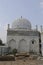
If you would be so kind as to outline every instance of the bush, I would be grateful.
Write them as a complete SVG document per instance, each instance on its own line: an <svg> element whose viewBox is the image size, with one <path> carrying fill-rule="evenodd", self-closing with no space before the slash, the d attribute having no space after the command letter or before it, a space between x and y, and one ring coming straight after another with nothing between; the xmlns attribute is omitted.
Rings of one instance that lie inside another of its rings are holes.
<svg viewBox="0 0 43 65"><path fill-rule="evenodd" d="M16 55L17 51L17 49L13 49L12 54L13 52L14 56Z"/></svg>

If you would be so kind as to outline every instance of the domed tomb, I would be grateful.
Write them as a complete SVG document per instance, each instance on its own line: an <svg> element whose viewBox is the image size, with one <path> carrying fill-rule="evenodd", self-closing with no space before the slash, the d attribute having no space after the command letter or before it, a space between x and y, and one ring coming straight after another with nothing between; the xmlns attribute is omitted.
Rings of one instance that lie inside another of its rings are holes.
<svg viewBox="0 0 43 65"><path fill-rule="evenodd" d="M12 24L12 28L15 29L15 28L18 29L27 29L31 30L31 25L30 21L26 20L28 19L22 18L18 18L20 19L16 19Z"/></svg>

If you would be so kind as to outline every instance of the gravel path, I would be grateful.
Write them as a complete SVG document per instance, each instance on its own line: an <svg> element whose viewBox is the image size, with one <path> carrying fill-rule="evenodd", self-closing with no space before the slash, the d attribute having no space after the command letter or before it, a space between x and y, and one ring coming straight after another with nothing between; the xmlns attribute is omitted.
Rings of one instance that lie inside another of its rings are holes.
<svg viewBox="0 0 43 65"><path fill-rule="evenodd" d="M0 65L43 65L43 61L41 60L24 60L26 61L22 60L17 60L15 61L0 61Z"/></svg>

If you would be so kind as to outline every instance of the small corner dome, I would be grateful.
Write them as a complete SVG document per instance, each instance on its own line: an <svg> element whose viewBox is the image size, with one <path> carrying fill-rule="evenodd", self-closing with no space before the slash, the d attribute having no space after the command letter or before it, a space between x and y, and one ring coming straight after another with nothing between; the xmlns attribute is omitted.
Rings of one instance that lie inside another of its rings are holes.
<svg viewBox="0 0 43 65"><path fill-rule="evenodd" d="M20 19L16 19L12 24L12 28L15 29L15 28L18 29L27 29L31 30L31 25L30 21L26 20L28 19L22 18L18 18Z"/></svg>

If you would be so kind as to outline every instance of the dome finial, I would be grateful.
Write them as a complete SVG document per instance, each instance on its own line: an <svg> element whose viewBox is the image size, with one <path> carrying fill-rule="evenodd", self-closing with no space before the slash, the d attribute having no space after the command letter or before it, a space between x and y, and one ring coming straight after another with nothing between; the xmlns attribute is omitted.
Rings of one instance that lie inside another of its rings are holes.
<svg viewBox="0 0 43 65"><path fill-rule="evenodd" d="M22 19L22 16L21 17Z"/></svg>

